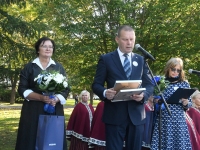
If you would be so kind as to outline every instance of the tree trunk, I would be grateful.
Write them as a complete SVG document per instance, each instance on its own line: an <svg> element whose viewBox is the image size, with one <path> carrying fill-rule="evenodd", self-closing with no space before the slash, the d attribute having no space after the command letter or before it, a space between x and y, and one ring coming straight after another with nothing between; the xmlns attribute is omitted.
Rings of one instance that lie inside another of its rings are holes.
<svg viewBox="0 0 200 150"><path fill-rule="evenodd" d="M10 104L14 104L15 103L16 89L16 88L12 86L10 100Z"/></svg>
<svg viewBox="0 0 200 150"><path fill-rule="evenodd" d="M94 94L91 90L90 92L90 104L93 105L93 96Z"/></svg>
<svg viewBox="0 0 200 150"><path fill-rule="evenodd" d="M12 87L11 92L10 100L10 104L14 104L15 102L16 90L16 86L18 78L18 77L15 73L14 77L15 78L11 80L11 82L12 86L10 87Z"/></svg>

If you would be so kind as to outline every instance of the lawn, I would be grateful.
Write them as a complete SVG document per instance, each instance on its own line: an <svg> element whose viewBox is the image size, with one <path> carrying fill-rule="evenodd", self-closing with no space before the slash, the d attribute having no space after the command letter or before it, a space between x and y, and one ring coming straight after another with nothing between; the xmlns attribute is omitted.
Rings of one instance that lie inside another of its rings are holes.
<svg viewBox="0 0 200 150"><path fill-rule="evenodd" d="M18 126L20 115L20 109L0 109L0 145L0 150L14 150L16 139ZM65 116L65 120L67 124L68 121L70 116L73 109L74 104L74 100L70 99L68 101L67 99L67 104L64 106L66 106L64 110ZM93 102L93 106L96 107L96 105L101 101L95 100ZM3 103L5 104L0 103L2 105L10 105L6 103ZM15 104L16 106L20 106L20 104Z"/></svg>

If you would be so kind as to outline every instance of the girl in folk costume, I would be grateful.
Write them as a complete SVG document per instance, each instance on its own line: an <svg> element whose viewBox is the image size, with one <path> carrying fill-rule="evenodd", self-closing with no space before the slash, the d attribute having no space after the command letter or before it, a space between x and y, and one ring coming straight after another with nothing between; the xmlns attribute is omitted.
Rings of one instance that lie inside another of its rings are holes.
<svg viewBox="0 0 200 150"><path fill-rule="evenodd" d="M90 135L91 127L94 111L94 109L91 104L88 104L88 101L90 97L90 93L88 91L84 90L83 90L80 95L81 102L78 103L75 107L71 115L67 126L66 133L66 138L71 141L69 150L87 150L88 148L88 143Z"/></svg>

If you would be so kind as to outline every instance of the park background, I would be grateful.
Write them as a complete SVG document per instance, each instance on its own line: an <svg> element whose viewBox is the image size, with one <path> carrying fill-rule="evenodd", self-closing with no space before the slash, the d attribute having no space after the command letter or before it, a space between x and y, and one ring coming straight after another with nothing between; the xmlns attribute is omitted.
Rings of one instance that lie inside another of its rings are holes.
<svg viewBox="0 0 200 150"><path fill-rule="evenodd" d="M19 74L24 65L36 57L34 47L34 43L43 36L47 36L53 39L56 44L56 50L53 59L61 63L66 70L68 77L68 81L71 89L70 98L74 98L74 95L85 89L90 92L90 102L93 106L93 98L94 94L91 89L91 86L96 69L96 65L100 55L110 52L116 49L117 45L114 40L117 30L120 25L127 24L132 26L136 32L136 43L138 43L156 58L156 61L148 60L149 65L155 75L163 75L163 69L167 60L173 57L179 57L183 59L187 78L192 87L200 88L199 76L187 73L189 69L200 70L200 12L200 0L105 0L0 0L0 99L1 105L5 104L14 105L21 103L22 101L17 92L16 93L19 79ZM5 137L12 132L16 132L17 128L17 123L10 129L4 130L7 124L0 124L0 129L1 139L9 140L10 137ZM12 124L13 117L6 119L7 123ZM6 136L2 136L2 130L7 133ZM5 121L6 118L0 118L0 121ZM140 52L134 49L135 54ZM7 115L8 117L11 112L8 112ZM0 112L3 113L3 108Z"/></svg>

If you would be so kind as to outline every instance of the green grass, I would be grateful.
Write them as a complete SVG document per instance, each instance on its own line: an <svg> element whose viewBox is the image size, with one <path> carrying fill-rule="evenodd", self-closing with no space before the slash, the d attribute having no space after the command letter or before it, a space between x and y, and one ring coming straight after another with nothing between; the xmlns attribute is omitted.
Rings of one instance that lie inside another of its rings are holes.
<svg viewBox="0 0 200 150"><path fill-rule="evenodd" d="M0 109L0 150L14 150L16 139L18 126L20 115L21 110L17 109ZM73 109L74 104L74 100L72 99L68 99L67 102L66 106L68 106L71 108L65 108L64 111L66 124L67 124L70 116ZM94 108L100 101L98 100L94 100L93 103ZM9 105L8 103L0 103L0 105ZM12 106L20 106L20 104L13 104L15 105L10 105ZM69 144L68 145L69 147Z"/></svg>
<svg viewBox="0 0 200 150"><path fill-rule="evenodd" d="M9 109L7 110L0 110L0 142L0 149L3 150L14 150L15 144L17 133L18 124L20 115L20 110Z"/></svg>
<svg viewBox="0 0 200 150"><path fill-rule="evenodd" d="M65 105L65 106L69 106L73 107L75 103L75 100L73 99L68 99ZM94 107L98 105L97 104L101 101L97 100L93 100L93 105Z"/></svg>

